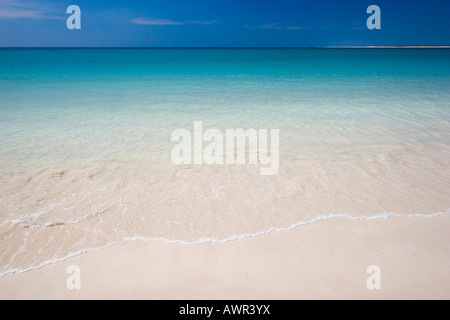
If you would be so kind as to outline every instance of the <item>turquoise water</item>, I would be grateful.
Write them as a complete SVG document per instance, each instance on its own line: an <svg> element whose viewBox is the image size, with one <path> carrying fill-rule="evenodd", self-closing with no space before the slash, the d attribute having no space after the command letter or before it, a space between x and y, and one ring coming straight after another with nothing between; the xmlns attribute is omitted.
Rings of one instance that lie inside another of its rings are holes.
<svg viewBox="0 0 450 320"><path fill-rule="evenodd" d="M214 127L241 127L284 128L285 137L298 140L289 132L304 132L303 128L313 125L341 126L345 131L349 124L356 123L369 129L381 126L380 142L387 142L394 136L382 132L404 125L402 129L415 131L401 137L414 143L419 139L432 139L448 131L450 91L450 50L442 49L415 50L411 49L303 49L30 49L0 50L0 131L1 151L9 156L1 156L3 169L10 155L27 160L33 151L38 159L42 159L52 154L52 159L62 159L91 156L99 150L91 139L107 144L111 153L116 154L132 145L148 150L166 147L168 134L176 128L192 126L192 120L202 120ZM328 133L319 130L312 136L306 133L298 144L315 144L319 135ZM331 144L346 143L336 138Z"/></svg>
<svg viewBox="0 0 450 320"><path fill-rule="evenodd" d="M412 214L448 213L450 193L450 50L446 49L0 49L0 235L1 239L0 274L25 270L81 252L132 239L162 239L195 243L207 240L221 241L299 225L337 214L354 217L385 217L385 213ZM193 130L193 121L203 121L204 128L280 129L280 169L277 175L262 178L256 166L176 166L171 161L171 133L178 128Z"/></svg>

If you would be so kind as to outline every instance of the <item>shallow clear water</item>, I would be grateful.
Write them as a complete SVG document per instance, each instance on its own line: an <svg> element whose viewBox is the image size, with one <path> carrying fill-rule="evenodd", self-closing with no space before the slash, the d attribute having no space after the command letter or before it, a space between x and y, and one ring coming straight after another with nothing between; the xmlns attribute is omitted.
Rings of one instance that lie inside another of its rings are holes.
<svg viewBox="0 0 450 320"><path fill-rule="evenodd" d="M385 217L386 212L400 214L448 212L450 191L450 50L441 49L81 49L0 49L0 274L34 267L91 249L130 239L162 239L194 243L210 240L223 240L284 228L336 214L358 217ZM174 165L171 161L171 133L180 127L193 132L194 121L203 121L203 129L280 129L280 170L275 176L260 176L259 165Z"/></svg>

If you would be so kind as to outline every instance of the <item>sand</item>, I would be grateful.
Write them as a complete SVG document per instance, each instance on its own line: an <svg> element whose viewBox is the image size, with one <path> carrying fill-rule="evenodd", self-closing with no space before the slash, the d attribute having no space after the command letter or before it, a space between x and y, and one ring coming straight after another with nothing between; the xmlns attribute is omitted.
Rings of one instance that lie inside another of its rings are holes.
<svg viewBox="0 0 450 320"><path fill-rule="evenodd" d="M159 241L132 241L96 251L89 252L39 269L19 274L10 274L0 278L0 299L7 299L450 299L450 215L446 214L438 217L395 217L377 220L351 220L343 218L330 219L298 227L294 230L273 232L269 234L222 243L209 243L193 245L176 244ZM365 272L369 265L379 265L381 273L381 289L368 290L366 283L369 274ZM68 290L66 283L69 276L66 271L70 265L78 265L81 271L81 290Z"/></svg>

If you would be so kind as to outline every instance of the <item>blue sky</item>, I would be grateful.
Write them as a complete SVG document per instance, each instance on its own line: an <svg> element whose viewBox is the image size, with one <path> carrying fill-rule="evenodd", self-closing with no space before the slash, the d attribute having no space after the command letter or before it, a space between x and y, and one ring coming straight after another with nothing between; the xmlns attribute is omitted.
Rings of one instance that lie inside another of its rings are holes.
<svg viewBox="0 0 450 320"><path fill-rule="evenodd" d="M232 46L247 47L348 46L384 45L450 45L450 0L444 0L280 0L148 0L113 0L105 1L69 0L0 0L0 46L85 47L224 47ZM66 20L69 16L66 12L67 7L73 4L81 8L81 30L67 30ZM367 7L374 4L381 8L381 30L367 30L366 21L369 16L366 12Z"/></svg>

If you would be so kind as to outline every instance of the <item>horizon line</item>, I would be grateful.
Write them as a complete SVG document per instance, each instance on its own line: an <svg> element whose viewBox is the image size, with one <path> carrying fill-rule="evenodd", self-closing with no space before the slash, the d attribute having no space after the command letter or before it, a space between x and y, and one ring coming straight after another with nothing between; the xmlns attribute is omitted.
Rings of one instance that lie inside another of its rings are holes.
<svg viewBox="0 0 450 320"><path fill-rule="evenodd" d="M221 46L164 46L144 47L135 46L137 47L107 46L102 46L76 47L52 46L48 47L40 46L0 46L0 49L375 49L410 48L422 48L426 49L439 48L450 49L450 45L399 45L401 46L393 45L387 45L385 46L291 46Z"/></svg>

